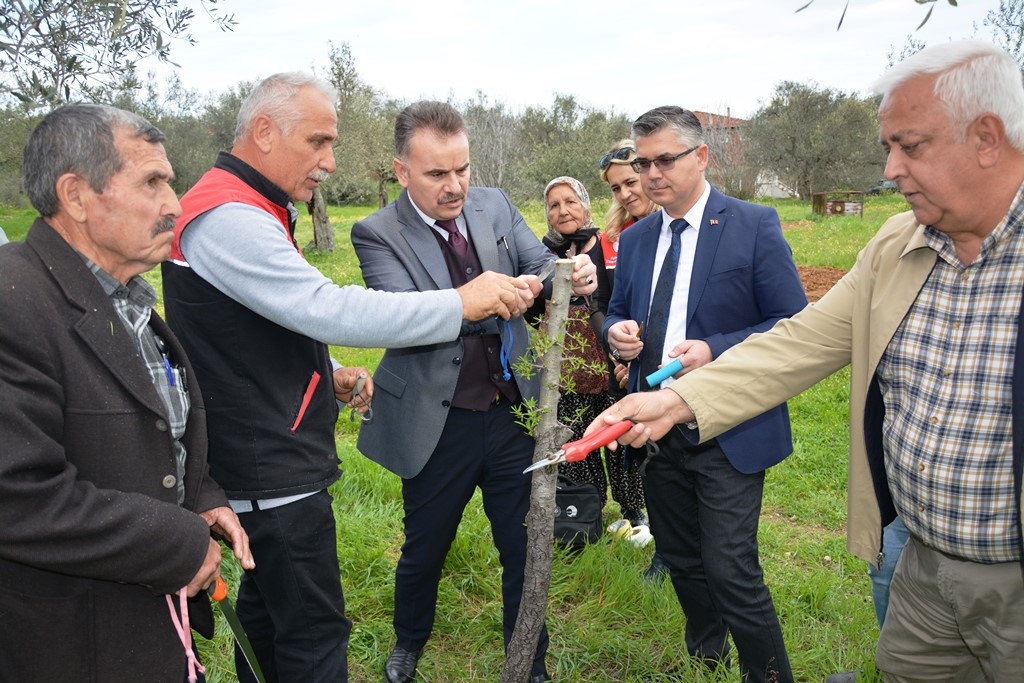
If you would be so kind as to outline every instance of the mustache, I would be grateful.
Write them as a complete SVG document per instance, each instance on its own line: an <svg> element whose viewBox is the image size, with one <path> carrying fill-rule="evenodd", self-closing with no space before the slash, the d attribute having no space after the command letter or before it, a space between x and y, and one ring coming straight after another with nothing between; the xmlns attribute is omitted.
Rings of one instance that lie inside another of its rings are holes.
<svg viewBox="0 0 1024 683"><path fill-rule="evenodd" d="M314 180L318 182L322 182L328 178L329 174L328 172L322 169L317 169L309 174L308 178Z"/></svg>
<svg viewBox="0 0 1024 683"><path fill-rule="evenodd" d="M170 231L174 229L176 222L176 216L169 215L160 218L153 227L152 236L155 237L161 234L161 233Z"/></svg>
<svg viewBox="0 0 1024 683"><path fill-rule="evenodd" d="M437 200L439 205L450 203L463 200L465 197L465 193L446 193Z"/></svg>

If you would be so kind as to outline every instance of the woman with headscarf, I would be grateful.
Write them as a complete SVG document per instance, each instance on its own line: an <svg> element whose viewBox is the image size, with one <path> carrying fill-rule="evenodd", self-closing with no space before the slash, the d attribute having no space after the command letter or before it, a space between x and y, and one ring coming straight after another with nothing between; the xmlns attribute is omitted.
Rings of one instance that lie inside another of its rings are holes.
<svg viewBox="0 0 1024 683"><path fill-rule="evenodd" d="M589 196L584 186L576 178L561 176L550 181L545 189L544 197L548 231L541 241L560 258L570 258L578 254L587 254L596 266L597 291L590 297L574 297L570 299L564 354L566 361L558 413L559 419L573 429L574 438L580 438L589 421L609 405L605 349L599 338L609 300L610 291L598 229L592 220ZM601 493L602 508L607 501L607 478L599 450L582 461L560 464L559 473L577 483L593 483Z"/></svg>

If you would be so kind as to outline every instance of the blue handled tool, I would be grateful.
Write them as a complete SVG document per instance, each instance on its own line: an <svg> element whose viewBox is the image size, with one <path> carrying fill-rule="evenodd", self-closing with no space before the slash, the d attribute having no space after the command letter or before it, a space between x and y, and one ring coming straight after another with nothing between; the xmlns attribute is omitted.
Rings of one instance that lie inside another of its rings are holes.
<svg viewBox="0 0 1024 683"><path fill-rule="evenodd" d="M650 387L655 387L665 380L683 370L685 368L679 358L663 366L656 371L647 376L645 380Z"/></svg>

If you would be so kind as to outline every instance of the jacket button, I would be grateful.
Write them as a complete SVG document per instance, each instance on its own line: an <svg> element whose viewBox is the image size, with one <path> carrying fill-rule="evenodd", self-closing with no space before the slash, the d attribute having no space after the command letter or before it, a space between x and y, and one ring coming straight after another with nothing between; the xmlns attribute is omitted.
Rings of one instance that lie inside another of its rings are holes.
<svg viewBox="0 0 1024 683"><path fill-rule="evenodd" d="M166 475L162 480L162 484L164 488L169 489L174 488L177 483L176 477L172 475Z"/></svg>
<svg viewBox="0 0 1024 683"><path fill-rule="evenodd" d="M166 421L162 419L158 419L155 424L158 431L164 432L168 431L168 425Z"/></svg>
<svg viewBox="0 0 1024 683"><path fill-rule="evenodd" d="M451 361L456 365L460 365L461 363L461 357L456 357Z"/></svg>
<svg viewBox="0 0 1024 683"><path fill-rule="evenodd" d="M442 402L442 406L448 408L446 407L450 407L450 401L446 400L443 400Z"/></svg>

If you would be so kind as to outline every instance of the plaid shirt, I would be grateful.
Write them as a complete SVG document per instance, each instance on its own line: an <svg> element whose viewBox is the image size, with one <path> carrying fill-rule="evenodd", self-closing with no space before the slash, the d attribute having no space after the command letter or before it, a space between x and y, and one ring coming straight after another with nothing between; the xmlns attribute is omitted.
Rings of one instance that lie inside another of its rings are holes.
<svg viewBox="0 0 1024 683"><path fill-rule="evenodd" d="M152 310L157 300L156 292L142 277L136 276L129 281L127 286L123 285L88 258L81 256L110 298L127 330L132 337L148 370L154 386L166 409L170 431L174 441L177 470L177 497L179 506L184 502L184 479L186 456L186 450L181 440L184 435L190 404L184 368L172 363L166 351L166 343L148 326Z"/></svg>
<svg viewBox="0 0 1024 683"><path fill-rule="evenodd" d="M930 226L924 230L928 245L939 254L933 270L882 357L877 370L885 408L883 432L886 469L896 510L914 536L926 545L947 554L982 563L1020 561L1021 551L1017 535L1018 510L1014 490L1012 455L1012 381L1018 325L1024 281L1024 185L1003 220L983 242L979 256L969 266L959 262L951 238Z"/></svg>

